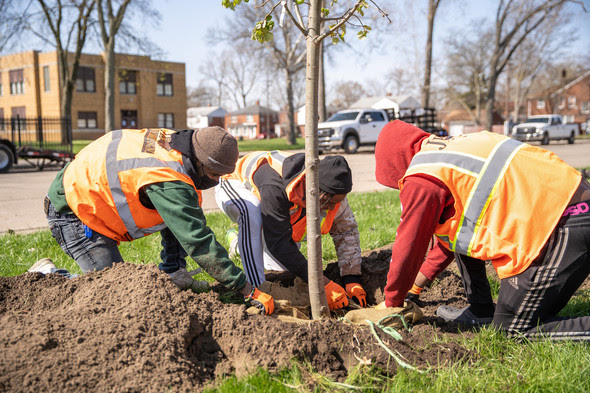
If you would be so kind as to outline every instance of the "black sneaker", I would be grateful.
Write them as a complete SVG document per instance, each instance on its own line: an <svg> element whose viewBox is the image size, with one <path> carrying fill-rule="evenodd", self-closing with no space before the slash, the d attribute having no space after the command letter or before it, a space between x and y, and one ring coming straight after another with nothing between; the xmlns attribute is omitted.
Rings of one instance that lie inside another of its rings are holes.
<svg viewBox="0 0 590 393"><path fill-rule="evenodd" d="M447 322L452 322L464 325L477 326L485 325L491 323L493 318L491 317L477 317L469 310L469 306L461 309L444 305L446 306L441 306L437 309L436 314L439 317L443 318Z"/></svg>

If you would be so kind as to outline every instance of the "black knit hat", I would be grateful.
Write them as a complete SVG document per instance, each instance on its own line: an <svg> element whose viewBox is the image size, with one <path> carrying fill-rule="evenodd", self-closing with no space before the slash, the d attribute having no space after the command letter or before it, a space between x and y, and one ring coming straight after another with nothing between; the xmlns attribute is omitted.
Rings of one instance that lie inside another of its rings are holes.
<svg viewBox="0 0 590 393"><path fill-rule="evenodd" d="M352 174L347 162L343 156L339 155L331 155L322 159L319 164L319 190L332 194L348 194L352 189Z"/></svg>
<svg viewBox="0 0 590 393"><path fill-rule="evenodd" d="M234 172L236 162L239 157L238 145L236 139L230 134L220 127L207 127L200 129L194 131L192 138L192 142L194 153L197 159L206 167L217 172L225 174Z"/></svg>

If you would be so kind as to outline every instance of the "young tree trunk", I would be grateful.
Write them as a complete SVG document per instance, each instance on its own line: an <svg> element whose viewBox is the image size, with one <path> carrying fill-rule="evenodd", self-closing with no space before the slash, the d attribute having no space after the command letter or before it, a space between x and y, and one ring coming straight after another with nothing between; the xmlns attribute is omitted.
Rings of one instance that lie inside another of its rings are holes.
<svg viewBox="0 0 590 393"><path fill-rule="evenodd" d="M422 107L425 108L429 107L430 91L431 80L432 58L432 49L433 31L435 15L437 8L439 4L440 0L429 0L429 7L427 19L428 23L428 27L426 47L425 60L424 83L422 95Z"/></svg>
<svg viewBox="0 0 590 393"><path fill-rule="evenodd" d="M105 77L104 81L105 85L105 132L111 132L115 127L115 87L115 54L114 50L115 44L115 39L113 35L110 40L105 45L104 57L105 65Z"/></svg>
<svg viewBox="0 0 590 393"><path fill-rule="evenodd" d="M324 44L323 40L319 47L320 52L319 57L319 77L318 98L319 102L318 113L318 119L320 123L326 120L326 112L325 81L324 58Z"/></svg>
<svg viewBox="0 0 590 393"><path fill-rule="evenodd" d="M289 145L294 145L296 142L295 126L294 115L295 112L293 94L293 88L292 75L290 69L285 69L286 77L286 89L287 93L288 115L288 124L287 141Z"/></svg>
<svg viewBox="0 0 590 393"><path fill-rule="evenodd" d="M320 319L324 317L329 317L330 313L323 283L323 274L319 200L318 151L317 126L318 120L318 89L320 42L316 42L317 35L319 35L321 0L310 0L307 43L306 86L306 116L305 123L306 187L307 234L308 256L308 274L309 292L313 319Z"/></svg>

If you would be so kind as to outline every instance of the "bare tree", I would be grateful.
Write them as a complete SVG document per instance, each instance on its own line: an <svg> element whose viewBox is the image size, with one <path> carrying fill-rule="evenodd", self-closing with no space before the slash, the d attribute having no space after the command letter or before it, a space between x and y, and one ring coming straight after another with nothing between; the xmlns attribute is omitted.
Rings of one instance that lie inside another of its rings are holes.
<svg viewBox="0 0 590 393"><path fill-rule="evenodd" d="M457 103L470 115L475 124L481 124L481 113L486 98L488 54L492 44L492 36L491 32L482 31L482 21L475 21L473 30L463 35L451 33L451 37L447 42L447 63L445 74L447 85L444 92L448 99Z"/></svg>
<svg viewBox="0 0 590 393"><path fill-rule="evenodd" d="M422 107L425 108L429 107L430 103L430 96L432 61L432 47L434 24L436 12L440 4L441 0L428 0L428 8L427 21L428 25L425 55L424 77L422 93Z"/></svg>
<svg viewBox="0 0 590 393"><path fill-rule="evenodd" d="M349 108L351 104L357 101L361 98L366 94L365 90L362 85L357 82L353 81L341 81L336 83L334 89L333 94L333 98L330 105L337 108Z"/></svg>
<svg viewBox="0 0 590 393"><path fill-rule="evenodd" d="M114 111L115 85L115 72L116 68L115 61L116 38L121 35L126 42L130 42L136 45L141 49L145 51L151 51L155 48L149 41L124 24L124 19L126 15L132 7L144 16L145 20L149 20L153 22L157 19L158 13L151 8L149 0L95 0L97 5L98 20L99 32L104 51L105 63L105 131L108 132L113 129L115 116Z"/></svg>
<svg viewBox="0 0 590 393"><path fill-rule="evenodd" d="M26 30L27 26L26 8L24 8L20 2L18 5L16 0L0 0L0 53L10 49L17 42L17 38Z"/></svg>
<svg viewBox="0 0 590 393"><path fill-rule="evenodd" d="M217 92L212 88L206 84L202 79L198 86L193 88L191 87L187 88L187 107L194 107L211 106L215 105L220 106L221 104L218 98Z"/></svg>
<svg viewBox="0 0 590 393"><path fill-rule="evenodd" d="M86 0L70 1L64 6L60 0L50 2L43 0L37 0L40 11L34 11L28 15L30 31L42 41L55 47L57 54L60 95L60 114L63 119L71 118L71 113L73 90L76 81L82 50L86 40L90 19L94 6L94 0ZM65 128L62 132L62 143L68 143L70 138ZM43 21L38 24L39 17ZM46 35L46 28L50 33ZM69 52L72 47L74 52Z"/></svg>
<svg viewBox="0 0 590 393"><path fill-rule="evenodd" d="M499 76L503 71L517 49L531 33L561 12L565 4L572 2L568 0L500 0L496 11L494 39L488 69L486 113L485 128L491 129L497 83Z"/></svg>

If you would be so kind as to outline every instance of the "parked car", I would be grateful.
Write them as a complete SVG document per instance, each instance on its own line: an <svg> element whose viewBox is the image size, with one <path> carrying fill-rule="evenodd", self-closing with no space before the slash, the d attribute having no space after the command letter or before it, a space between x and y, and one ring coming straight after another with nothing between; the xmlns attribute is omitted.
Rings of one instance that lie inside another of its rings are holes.
<svg viewBox="0 0 590 393"><path fill-rule="evenodd" d="M327 151L334 149L344 149L347 154L355 154L360 145L374 145L382 129L389 120L387 113L383 110L368 108L366 109L352 109L340 111L336 113L325 121L318 124L318 146L320 152Z"/></svg>
<svg viewBox="0 0 590 393"><path fill-rule="evenodd" d="M513 127L512 132L512 137L518 140L527 142L532 141L540 141L542 145L547 145L552 140L566 140L572 145L575 141L575 135L578 128L578 124L563 124L561 115L536 115L528 118L523 122Z"/></svg>

